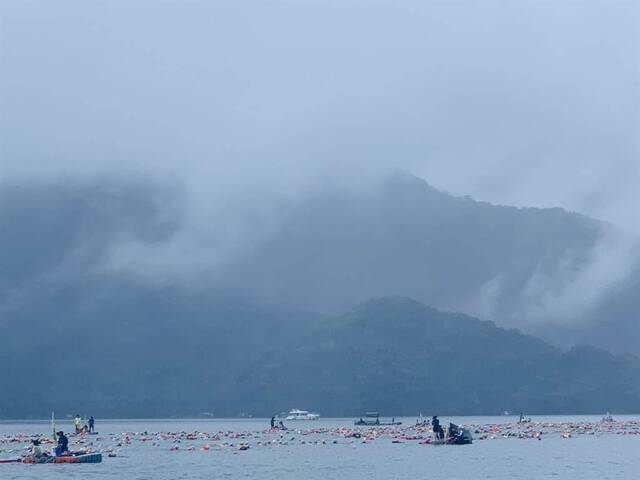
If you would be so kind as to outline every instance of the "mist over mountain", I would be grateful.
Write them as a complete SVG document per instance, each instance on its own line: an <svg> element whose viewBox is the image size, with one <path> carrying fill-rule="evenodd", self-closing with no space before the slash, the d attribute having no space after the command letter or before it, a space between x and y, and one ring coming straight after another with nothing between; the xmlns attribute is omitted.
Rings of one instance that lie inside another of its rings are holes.
<svg viewBox="0 0 640 480"><path fill-rule="evenodd" d="M634 293L639 271L637 241L617 230L613 225L560 209L518 208L475 201L469 197L456 197L436 189L420 179L405 173L397 173L390 176L376 188L365 192L333 191L302 201L271 237L242 259L233 263L229 275L235 285L256 293L258 300L320 311L340 311L373 296L404 295L443 309L462 311L541 335L550 341L570 345L576 342L596 344L621 351L640 352L633 339L640 331L634 313L638 307Z"/></svg>
<svg viewBox="0 0 640 480"><path fill-rule="evenodd" d="M103 262L111 245L121 238L138 238L149 244L166 239L179 228L181 203L179 193L166 186L161 187L148 183L134 183L118 180L96 180L85 182L35 182L29 185L0 183L0 299L41 282L64 282L76 275L88 274Z"/></svg>
<svg viewBox="0 0 640 480"><path fill-rule="evenodd" d="M585 298L560 316L552 301L573 287L589 285L581 280L616 230L611 225L559 209L512 208L451 196L408 174L398 173L365 188L322 190L282 209L258 235L222 257L214 251L219 244L200 245L199 266L194 272L172 270L188 229L189 201L181 187L111 178L71 184L2 185L0 195L0 361L9 366L0 408L1 417L43 416L52 408L73 413L80 407L104 416L147 416L250 413L263 416L298 405L321 406L326 414L353 415L372 408L404 415L433 410L445 413L496 413L513 409L540 413L632 411L640 398L640 372L637 357L615 355L589 346L562 350L538 339L460 314L443 313L406 298L369 298L393 296L409 297L445 310L479 312L501 325L536 331L556 343L602 345L637 354L634 289L636 274L617 279L619 286L583 291ZM545 278L544 291L532 287L535 278ZM157 265L159 252L167 257Z"/></svg>
<svg viewBox="0 0 640 480"><path fill-rule="evenodd" d="M407 173L396 173L360 188L334 186L297 198L295 202L271 208L272 216L234 220L235 234L227 238L228 225L215 216L209 237L197 237L189 228L190 202L184 190L176 185L111 178L65 184L39 182L25 187L5 183L0 189L0 316L3 323L19 309L36 309L53 322L64 312L65 302L42 294L75 285L103 282L116 289L131 284L128 288L174 287L196 293L217 292L275 308L336 314L376 296L398 295L410 297L440 309L460 311L543 336L547 340L567 346L579 343L603 346L617 351L640 352L633 339L639 332L635 319L637 274L636 251L618 242L619 233L612 225L559 209L513 208L450 195ZM100 295L98 286L83 302Z"/></svg>
<svg viewBox="0 0 640 480"><path fill-rule="evenodd" d="M546 277L548 292L558 294L579 276L591 260L592 252L608 232L608 226L600 222L559 209L544 209L504 207L453 196L437 190L424 181L410 175L399 173L389 177L380 185L366 192L334 191L304 200L270 239L234 266L232 274L240 271L238 284L249 285L265 297L276 302L287 301L313 309L342 309L372 296L388 294L407 295L433 305L464 310L478 308L481 313L506 319L519 315L518 321L526 320L527 302L543 302L544 291L536 292L531 284L535 276Z"/></svg>

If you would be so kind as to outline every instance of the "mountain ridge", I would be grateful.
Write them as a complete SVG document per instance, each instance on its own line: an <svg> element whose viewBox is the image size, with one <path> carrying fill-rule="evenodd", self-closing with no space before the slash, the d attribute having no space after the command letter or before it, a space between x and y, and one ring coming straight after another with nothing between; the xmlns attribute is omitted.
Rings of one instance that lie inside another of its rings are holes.
<svg viewBox="0 0 640 480"><path fill-rule="evenodd" d="M375 409L398 415L413 415L420 410L449 414L499 414L504 410L538 413L598 413L607 410L619 413L632 412L640 400L640 363L635 356L614 355L594 347L575 347L567 352L528 335L462 314L442 312L405 298L391 297L375 299L342 315L328 317L272 310L219 298L210 299L208 305L178 291L151 289L144 296L137 292L126 303L118 292L106 293L102 305L89 304L54 325L38 318L0 325L0 361L11 366L3 381L9 394L0 397L0 418L44 417L52 409L63 412L89 411L99 416L139 417L190 416L204 411L230 417L244 412L263 417L299 405L308 405L327 415L360 415L364 410ZM128 313L143 303L148 316L134 321ZM67 300L84 294L73 290ZM153 329L147 327L149 318L155 319ZM102 325L99 331L87 318Z"/></svg>

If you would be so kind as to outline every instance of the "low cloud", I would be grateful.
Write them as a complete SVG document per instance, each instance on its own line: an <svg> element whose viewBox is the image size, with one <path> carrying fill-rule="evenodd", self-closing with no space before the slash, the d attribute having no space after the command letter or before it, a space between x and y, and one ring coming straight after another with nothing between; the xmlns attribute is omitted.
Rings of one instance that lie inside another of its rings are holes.
<svg viewBox="0 0 640 480"><path fill-rule="evenodd" d="M555 272L538 271L527 282L522 313L528 319L575 318L628 273L635 260L640 173L640 10L635 2L588 1L576 3L507 2L304 2L197 2L150 5L145 2L5 2L0 5L0 184L89 183L104 176L182 189L183 199L161 198L155 213L177 219L169 236L153 239L125 229L111 239L99 267L111 272L134 272L145 280L191 283L223 273L226 262L270 236L297 203L315 192L332 188L367 189L392 170L405 169L448 191L501 204L568 208L611 222L623 235L604 239L577 271L572 257ZM505 279L496 277L479 290L475 310L490 318Z"/></svg>

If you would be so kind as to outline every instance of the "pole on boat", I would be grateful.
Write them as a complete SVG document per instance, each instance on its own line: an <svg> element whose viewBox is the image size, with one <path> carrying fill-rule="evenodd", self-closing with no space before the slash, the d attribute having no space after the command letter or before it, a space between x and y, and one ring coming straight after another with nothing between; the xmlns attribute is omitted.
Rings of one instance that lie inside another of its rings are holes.
<svg viewBox="0 0 640 480"><path fill-rule="evenodd" d="M51 418L52 434L52 438L55 442L56 438L56 433L55 424L54 411L52 411Z"/></svg>

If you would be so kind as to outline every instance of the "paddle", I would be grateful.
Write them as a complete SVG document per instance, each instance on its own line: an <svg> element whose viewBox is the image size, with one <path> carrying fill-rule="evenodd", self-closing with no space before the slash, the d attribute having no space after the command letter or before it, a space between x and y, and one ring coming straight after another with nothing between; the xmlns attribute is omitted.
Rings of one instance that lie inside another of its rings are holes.
<svg viewBox="0 0 640 480"><path fill-rule="evenodd" d="M21 459L9 459L7 460L0 460L0 463L21 463Z"/></svg>

